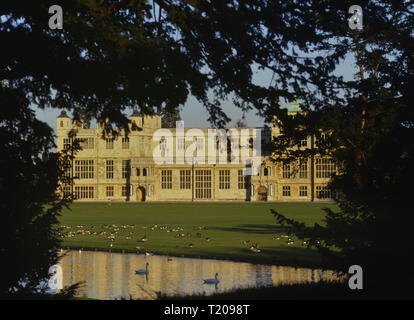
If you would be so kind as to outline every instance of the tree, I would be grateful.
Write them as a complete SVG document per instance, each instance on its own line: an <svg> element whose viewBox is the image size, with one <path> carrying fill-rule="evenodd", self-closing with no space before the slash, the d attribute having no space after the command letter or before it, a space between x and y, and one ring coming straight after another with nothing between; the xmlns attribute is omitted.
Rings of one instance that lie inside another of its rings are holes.
<svg viewBox="0 0 414 320"><path fill-rule="evenodd" d="M313 155L329 156L335 159L340 166L339 175L332 177L331 188L337 191L337 201L340 207L338 212L326 209L326 226L317 225L309 227L285 217L281 213L273 211L279 223L285 224L302 239L308 240L310 245L319 248L329 264L338 270L346 273L350 265L357 264L363 266L365 285L372 292L379 289L382 296L396 294L403 296L412 296L411 289L414 280L411 274L414 247L410 238L411 229L414 219L410 212L409 180L413 173L412 163L413 142L410 138L413 134L413 110L411 106L413 80L413 32L413 7L407 2L378 1L364 3L364 29L360 31L342 30L341 20L342 16L341 10L333 5L326 8L327 17L319 13L314 23L323 31L332 35L319 43L318 48L331 51L327 60L341 56L346 52L354 55L358 72L352 82L327 76L326 69L313 68L312 76L307 83L314 88L310 91L297 86L296 93L305 101L303 107L306 113L283 121L283 134L274 144L278 155L293 159ZM301 151L290 149L302 138L311 135L317 138L314 150Z"/></svg>
<svg viewBox="0 0 414 320"><path fill-rule="evenodd" d="M236 123L236 127L240 128L245 127L246 127L246 122L245 124L244 119L239 119Z"/></svg>
<svg viewBox="0 0 414 320"><path fill-rule="evenodd" d="M161 115L161 124L163 128L175 128L176 126L176 121L177 121L181 120L180 111L180 109L179 108L175 108L175 109L171 111L169 110L163 109L159 112Z"/></svg>
<svg viewBox="0 0 414 320"><path fill-rule="evenodd" d="M57 222L57 218L62 207L68 204L69 199L60 197L58 191L60 187L58 181L65 181L63 164L68 160L69 155L59 155L51 151L54 145L54 139L52 130L48 125L36 119L33 111L28 106L30 101L17 89L6 86L0 86L0 101L1 109L0 139L2 154L0 162L3 169L0 178L0 185L1 197L0 206L3 217L0 226L0 258L2 262L1 271L4 276L0 280L0 297L10 293L27 294L32 294L41 281L48 277L49 267L57 262L57 255L50 252L60 243L53 227Z"/></svg>

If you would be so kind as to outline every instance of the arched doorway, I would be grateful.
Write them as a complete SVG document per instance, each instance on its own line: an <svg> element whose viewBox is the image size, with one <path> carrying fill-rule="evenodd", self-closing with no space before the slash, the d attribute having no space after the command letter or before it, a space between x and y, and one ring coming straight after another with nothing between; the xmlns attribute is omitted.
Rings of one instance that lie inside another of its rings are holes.
<svg viewBox="0 0 414 320"><path fill-rule="evenodd" d="M139 201L145 201L146 193L145 188L141 186L139 186L136 191L136 200Z"/></svg>

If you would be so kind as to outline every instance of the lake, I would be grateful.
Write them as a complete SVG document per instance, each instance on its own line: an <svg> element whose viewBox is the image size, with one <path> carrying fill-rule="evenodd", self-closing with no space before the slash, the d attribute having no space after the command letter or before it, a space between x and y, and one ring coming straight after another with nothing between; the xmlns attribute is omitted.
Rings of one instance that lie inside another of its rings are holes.
<svg viewBox="0 0 414 320"><path fill-rule="evenodd" d="M62 268L62 277L63 286L71 285L78 282L85 281L84 285L79 289L77 296L98 299L119 299L123 298L144 299L155 299L157 292L168 295L185 294L203 294L208 295L218 292L224 292L239 288L258 287L303 282L326 280L334 280L338 278L334 272L282 266L263 265L248 263L208 259L180 258L154 255L150 256L128 253L117 253L94 251L69 251L64 251L64 255L59 264ZM218 285L203 284L203 279L214 278L216 271L220 281ZM144 269L147 262L149 263L149 275L136 275L135 270Z"/></svg>

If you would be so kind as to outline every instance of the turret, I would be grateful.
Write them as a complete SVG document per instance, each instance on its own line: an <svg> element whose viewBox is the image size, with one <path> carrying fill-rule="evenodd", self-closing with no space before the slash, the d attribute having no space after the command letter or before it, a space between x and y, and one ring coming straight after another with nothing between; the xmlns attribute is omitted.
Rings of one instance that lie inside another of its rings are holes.
<svg viewBox="0 0 414 320"><path fill-rule="evenodd" d="M71 129L71 126L72 122L70 118L67 114L65 110L62 110L60 115L57 118L57 130L67 130Z"/></svg>

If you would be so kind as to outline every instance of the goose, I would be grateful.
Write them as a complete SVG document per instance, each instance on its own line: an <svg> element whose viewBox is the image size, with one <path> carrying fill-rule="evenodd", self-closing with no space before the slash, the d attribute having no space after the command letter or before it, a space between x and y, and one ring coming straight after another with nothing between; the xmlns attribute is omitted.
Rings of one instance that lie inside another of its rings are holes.
<svg viewBox="0 0 414 320"><path fill-rule="evenodd" d="M218 273L215 273L215 278L207 279L203 279L203 283L206 284L218 284L219 282L218 278L217 280L218 276Z"/></svg>
<svg viewBox="0 0 414 320"><path fill-rule="evenodd" d="M148 274L149 272L148 268L149 264L147 261L146 266L146 268L144 269L140 269L136 270L136 274L145 275L143 274Z"/></svg>
<svg viewBox="0 0 414 320"><path fill-rule="evenodd" d="M146 236L145 236L141 238L141 241L144 242L148 240Z"/></svg>
<svg viewBox="0 0 414 320"><path fill-rule="evenodd" d="M260 253L261 251L259 248L258 244L256 242L256 245L252 245L249 249L254 252L256 253Z"/></svg>

